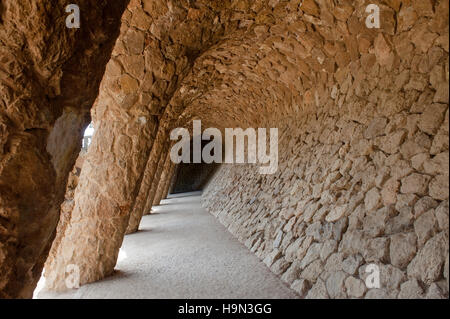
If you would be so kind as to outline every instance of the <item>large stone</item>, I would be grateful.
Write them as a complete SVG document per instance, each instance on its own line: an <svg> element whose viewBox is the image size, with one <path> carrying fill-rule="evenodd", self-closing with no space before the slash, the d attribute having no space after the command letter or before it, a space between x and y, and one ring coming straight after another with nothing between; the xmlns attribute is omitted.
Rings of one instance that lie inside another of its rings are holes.
<svg viewBox="0 0 450 319"><path fill-rule="evenodd" d="M442 202L441 203L435 210L435 215L438 222L439 229L442 230L449 230L449 204L448 200Z"/></svg>
<svg viewBox="0 0 450 319"><path fill-rule="evenodd" d="M274 249L271 253L267 254L263 261L266 266L270 268L273 264L276 261L282 256L282 252L278 249Z"/></svg>
<svg viewBox="0 0 450 319"><path fill-rule="evenodd" d="M331 240L327 240L323 245L321 249L320 255L320 259L323 261L324 261L333 253L337 250L338 244L336 240L329 239Z"/></svg>
<svg viewBox="0 0 450 319"><path fill-rule="evenodd" d="M430 160L423 163L424 171L425 173L431 175L447 175L448 177L449 171L449 154L448 152L444 152L436 155Z"/></svg>
<svg viewBox="0 0 450 319"><path fill-rule="evenodd" d="M415 173L411 174L403 179L402 178L400 191L405 194L412 194L425 195L427 192L428 186L429 180L430 182L430 177L426 175Z"/></svg>
<svg viewBox="0 0 450 319"><path fill-rule="evenodd" d="M345 280L348 275L342 271L338 271L331 274L328 278L326 282L326 286L329 297L333 299L339 299L344 298L346 297L345 288Z"/></svg>
<svg viewBox="0 0 450 319"><path fill-rule="evenodd" d="M400 284L406 280L406 275L404 271L389 264L385 265L381 265L380 268L380 286L388 290L389 291L396 291L400 288Z"/></svg>
<svg viewBox="0 0 450 319"><path fill-rule="evenodd" d="M351 276L345 280L345 284L347 295L352 298L362 298L367 290L365 283L361 280Z"/></svg>
<svg viewBox="0 0 450 319"><path fill-rule="evenodd" d="M398 151L400 146L403 142L406 136L406 131L402 130L399 130L399 131L391 133L391 134L377 138L377 145L380 149L386 153L390 154L394 154Z"/></svg>
<svg viewBox="0 0 450 319"><path fill-rule="evenodd" d="M318 280L312 287L307 294L305 298L308 299L328 299L329 297L328 295L326 286L324 282L320 279L318 279Z"/></svg>
<svg viewBox="0 0 450 319"><path fill-rule="evenodd" d="M281 275L283 273L289 268L290 264L288 261L286 261L283 257L274 262L270 268L272 272L273 272L277 275Z"/></svg>
<svg viewBox="0 0 450 319"><path fill-rule="evenodd" d="M428 240L426 244L419 251L415 257L408 266L407 269L408 276L419 279L426 284L430 284L438 279L442 275L443 267L448 251L448 236L442 232Z"/></svg>
<svg viewBox="0 0 450 319"><path fill-rule="evenodd" d="M301 272L300 265L300 261L296 260L295 260L281 277L281 279L285 282L289 284L291 284L300 277L300 270Z"/></svg>
<svg viewBox="0 0 450 319"><path fill-rule="evenodd" d="M376 118L371 121L371 122L364 133L364 137L367 139L371 139L376 137L379 136L384 135L385 128L387 123L387 119L385 118Z"/></svg>
<svg viewBox="0 0 450 319"><path fill-rule="evenodd" d="M366 215L363 222L363 229L365 234L369 237L378 237L384 234L387 222L390 217L394 215L394 210L390 207L384 207L374 212Z"/></svg>
<svg viewBox="0 0 450 319"><path fill-rule="evenodd" d="M429 195L435 199L440 200L447 200L449 197L449 175L438 175L434 177L433 177L429 185Z"/></svg>
<svg viewBox="0 0 450 319"><path fill-rule="evenodd" d="M420 129L424 132L430 135L434 135L444 119L445 112L449 105L435 103L426 107L424 112L421 116L417 124Z"/></svg>
<svg viewBox="0 0 450 319"><path fill-rule="evenodd" d="M301 273L300 277L309 281L310 282L316 282L317 278L322 274L324 267L321 261L322 260L315 260L306 267Z"/></svg>
<svg viewBox="0 0 450 319"><path fill-rule="evenodd" d="M326 217L325 220L328 222L334 222L345 216L345 215L347 208L346 206L337 206L339 207L334 207Z"/></svg>
<svg viewBox="0 0 450 319"><path fill-rule="evenodd" d="M432 283L434 284L431 284L426 294L425 298L428 299L445 299L445 294L444 294L436 283Z"/></svg>
<svg viewBox="0 0 450 319"><path fill-rule="evenodd" d="M417 236L417 242L419 247L423 246L427 240L433 236L437 230L437 222L435 217L434 210L430 210L422 215L414 222L414 229Z"/></svg>
<svg viewBox="0 0 450 319"><path fill-rule="evenodd" d="M320 257L321 247L322 249L322 244L317 243L313 243L308 250L306 254L301 260L300 266L302 270L312 262Z"/></svg>
<svg viewBox="0 0 450 319"><path fill-rule="evenodd" d="M363 260L362 256L358 254L359 255L352 255L346 258L342 263L342 269L347 273L351 275L353 275L356 273L363 261Z"/></svg>
<svg viewBox="0 0 450 319"><path fill-rule="evenodd" d="M414 24L418 17L416 12L412 6L403 6L399 13L399 30L404 31L408 31Z"/></svg>
<svg viewBox="0 0 450 319"><path fill-rule="evenodd" d="M416 279L411 279L401 285L400 292L398 296L399 299L417 299L422 298L423 291L418 282Z"/></svg>
<svg viewBox="0 0 450 319"><path fill-rule="evenodd" d="M298 238L294 241L286 248L285 253L285 259L291 262L295 260L297 256L297 253L301 246L303 242L304 238ZM274 261L270 262L273 263L273 262Z"/></svg>
<svg viewBox="0 0 450 319"><path fill-rule="evenodd" d="M426 196L425 196L421 198L414 204L414 214L415 218L419 217L424 213L428 211L433 209L438 206L438 202L430 197Z"/></svg>
<svg viewBox="0 0 450 319"><path fill-rule="evenodd" d="M381 206L381 200L380 202L381 197L377 188L372 188L371 190L367 192L364 202L365 202L365 207L366 209L369 213L377 209Z"/></svg>
<svg viewBox="0 0 450 319"><path fill-rule="evenodd" d="M379 261L383 262L387 261L389 248L389 238L381 237L376 238L372 239L367 240L367 241L363 254L364 259L368 262L379 262Z"/></svg>
<svg viewBox="0 0 450 319"><path fill-rule="evenodd" d="M390 243L390 258L392 265L399 268L404 269L414 257L418 248L416 243L417 239L415 233L399 233L391 236Z"/></svg>
<svg viewBox="0 0 450 319"><path fill-rule="evenodd" d="M400 182L394 178L390 178L392 179L387 180L382 189L381 194L383 204L386 206L395 204L397 200L397 194L399 190L400 186Z"/></svg>
<svg viewBox="0 0 450 319"><path fill-rule="evenodd" d="M394 54L392 53L392 49L391 47L386 40L384 35L381 33L379 33L374 42L375 55L376 55L378 63L382 66L384 66L388 65L392 63L394 58Z"/></svg>
<svg viewBox="0 0 450 319"><path fill-rule="evenodd" d="M292 283L291 288L292 289L298 293L301 298L303 298L311 287L309 282L307 280L301 279L297 279L299 280L296 280Z"/></svg>

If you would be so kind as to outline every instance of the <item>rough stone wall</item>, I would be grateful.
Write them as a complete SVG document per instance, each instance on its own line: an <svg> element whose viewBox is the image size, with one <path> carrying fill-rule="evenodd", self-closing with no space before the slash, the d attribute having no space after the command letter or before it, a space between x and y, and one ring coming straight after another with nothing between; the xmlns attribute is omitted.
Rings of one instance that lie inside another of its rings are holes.
<svg viewBox="0 0 450 319"><path fill-rule="evenodd" d="M22 1L5 0L0 3L0 199L0 298L26 298L31 296L39 278L55 232L68 175L73 166L81 147L81 131L89 122L89 110L97 96L99 84L119 30L119 19L128 1L120 0L96 2L81 0L77 2L81 10L82 29L67 29L65 22L67 15L65 11L67 1L26 0Z"/></svg>
<svg viewBox="0 0 450 319"><path fill-rule="evenodd" d="M444 297L448 295L448 146L439 147L437 132L448 134L448 108L441 104L439 111L428 104L429 109L422 113L402 112L390 120L383 117L374 117L365 124L352 121L348 116L312 115L285 128L281 142L279 171L273 175L260 175L256 167L249 165L222 165L203 194L203 204L213 214L242 242L303 297L316 298ZM366 290L364 283L365 266L372 263L379 265L381 270L381 289ZM429 135L421 129L428 131L431 124L434 133ZM410 121L414 123L410 127L402 124Z"/></svg>
<svg viewBox="0 0 450 319"><path fill-rule="evenodd" d="M283 76L290 77L292 85L301 89L274 103L266 98L264 108L269 110L280 109L267 117L271 127L280 127L279 170L275 175L260 175L255 165L222 165L203 194L203 204L213 214L242 242L304 298L437 298L448 297L449 194L448 105L448 1L390 1L380 5L384 13L383 28L377 32L366 30L360 16L366 2L344 2L334 7L327 1L305 1L302 6L304 27L298 28L300 37L278 37L285 32L282 27L269 29L264 42L267 56L271 56L271 69L286 70L283 74L258 73L255 64L241 70L242 79L223 81L229 85L221 88L226 101L226 90L237 90L235 84L244 86L243 91L250 96L248 82L261 81L260 87L270 87L264 78L284 82ZM381 288L368 290L364 282L366 277L365 266L374 263L380 267ZM213 87L193 104L191 117L209 118L193 109L216 100L219 93ZM216 60L216 71L227 60L227 69L223 68L221 77L230 76L233 56ZM233 117L238 111L222 115L236 127L241 120ZM300 80L287 72L304 68ZM227 112L216 102L212 112ZM332 34L327 33L328 25L337 25ZM282 119L284 110L296 110L284 117L291 120ZM309 66L302 64L301 60L309 62Z"/></svg>

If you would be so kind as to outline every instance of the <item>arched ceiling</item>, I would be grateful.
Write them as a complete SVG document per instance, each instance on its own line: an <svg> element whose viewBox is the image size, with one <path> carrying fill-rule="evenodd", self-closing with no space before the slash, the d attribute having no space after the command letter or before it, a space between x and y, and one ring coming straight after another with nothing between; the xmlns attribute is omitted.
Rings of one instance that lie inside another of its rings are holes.
<svg viewBox="0 0 450 319"><path fill-rule="evenodd" d="M368 71L378 57L376 49L382 53L382 48L374 48L374 41L379 34L393 34L393 26L389 18L394 15L395 3L388 2L381 6L381 14L386 20L381 29L369 29L365 27L365 1L324 1L309 1L271 1L259 2L259 11L255 12L243 5L241 9L247 19L240 20L238 27L232 32L225 34L219 42L207 50L195 60L193 67L175 93L171 101L172 105L182 110L177 125L187 125L193 119L201 119L211 125L222 128L226 126L246 126L267 125L271 122L279 122L280 119L304 115L310 107L317 109L325 98L346 84L347 75L356 69L365 67ZM386 35L380 41L390 43L391 39Z"/></svg>

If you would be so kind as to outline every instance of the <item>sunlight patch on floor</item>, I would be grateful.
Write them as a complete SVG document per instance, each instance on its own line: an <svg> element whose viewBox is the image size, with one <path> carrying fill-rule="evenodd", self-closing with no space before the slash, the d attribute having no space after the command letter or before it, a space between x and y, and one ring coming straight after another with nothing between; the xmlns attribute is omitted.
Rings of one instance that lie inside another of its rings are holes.
<svg viewBox="0 0 450 319"><path fill-rule="evenodd" d="M35 289L33 293L33 299L37 299L38 294L42 291L45 286L46 279L45 278L43 274L44 273L44 269L43 271L40 280L39 280Z"/></svg>

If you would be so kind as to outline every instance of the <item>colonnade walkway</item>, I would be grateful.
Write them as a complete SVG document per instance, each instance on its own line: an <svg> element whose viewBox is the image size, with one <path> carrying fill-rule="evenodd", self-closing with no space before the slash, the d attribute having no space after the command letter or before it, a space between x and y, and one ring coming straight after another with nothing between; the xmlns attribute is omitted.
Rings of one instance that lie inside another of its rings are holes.
<svg viewBox="0 0 450 319"><path fill-rule="evenodd" d="M167 299L178 298L182 299L211 298L297 298L296 294L275 275L252 253L226 230L216 219L202 208L200 203L201 193L195 192L171 196L158 207L154 207L155 213L144 217L137 233L125 236L115 274L101 281L86 285L81 288L62 293L40 291L34 295L38 298L162 298Z"/></svg>

